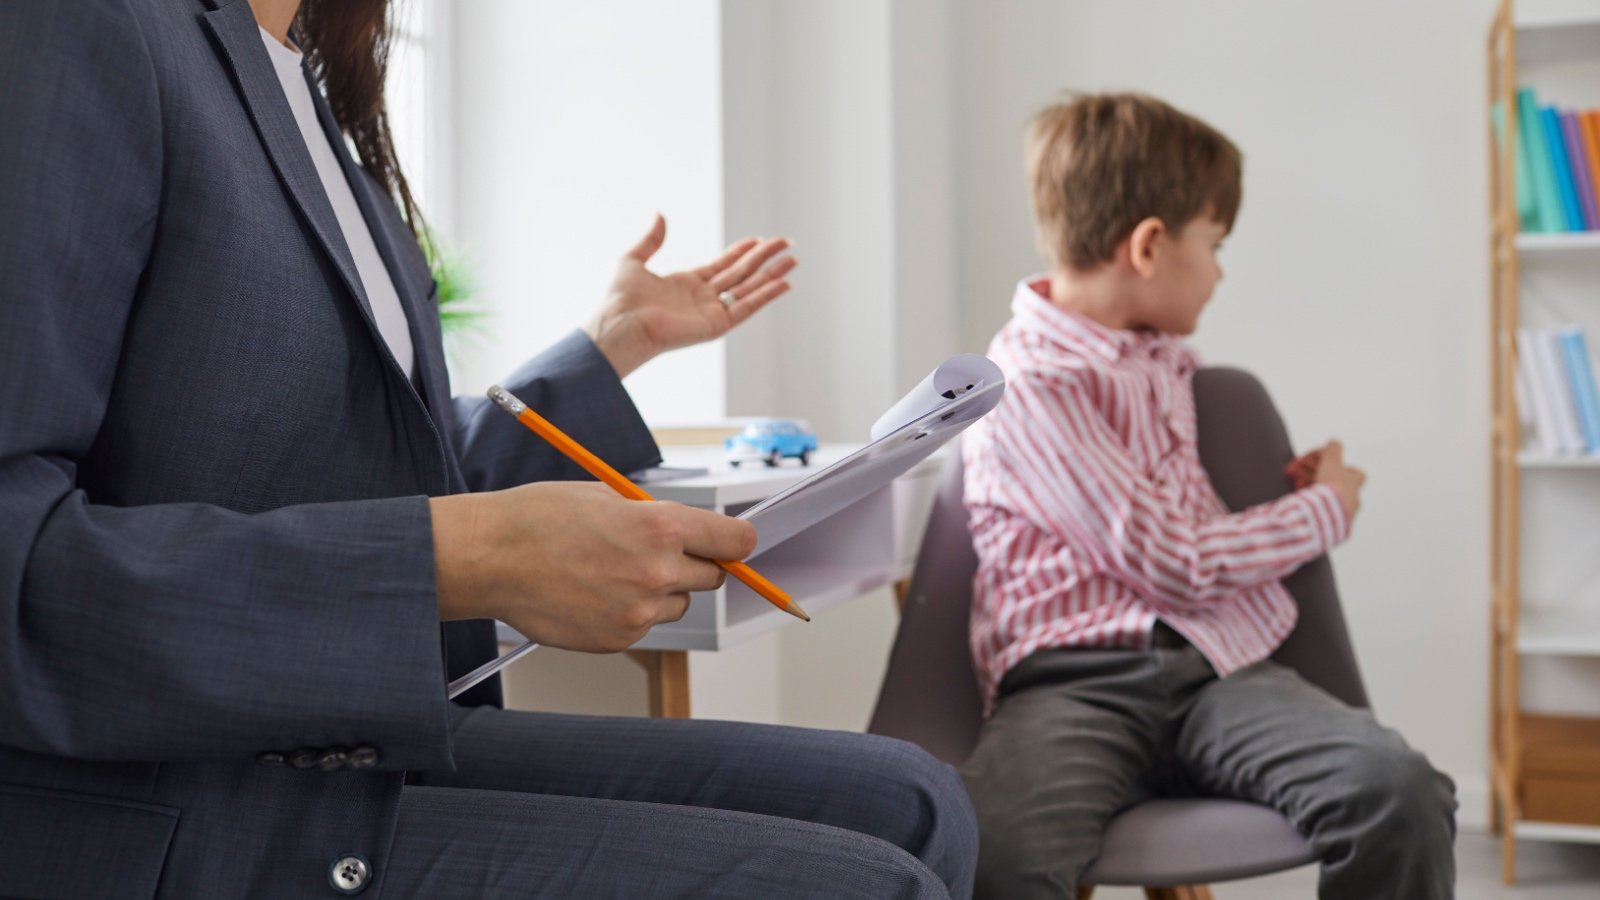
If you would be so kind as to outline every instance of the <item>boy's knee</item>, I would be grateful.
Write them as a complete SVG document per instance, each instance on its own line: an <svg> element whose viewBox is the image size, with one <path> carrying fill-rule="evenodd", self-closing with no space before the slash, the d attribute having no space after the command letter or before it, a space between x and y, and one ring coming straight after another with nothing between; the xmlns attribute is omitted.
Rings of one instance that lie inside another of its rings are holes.
<svg viewBox="0 0 1600 900"><path fill-rule="evenodd" d="M1435 769L1423 754L1397 741L1373 745L1360 754L1349 772L1356 783L1345 801L1356 809L1373 811L1374 826L1384 831L1419 841L1441 838L1447 843L1453 840L1456 802L1454 783L1449 777Z"/></svg>

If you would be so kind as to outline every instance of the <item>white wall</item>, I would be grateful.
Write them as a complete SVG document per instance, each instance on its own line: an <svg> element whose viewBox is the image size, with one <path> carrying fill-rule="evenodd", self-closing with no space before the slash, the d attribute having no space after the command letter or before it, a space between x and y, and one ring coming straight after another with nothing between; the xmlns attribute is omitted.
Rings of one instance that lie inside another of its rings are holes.
<svg viewBox="0 0 1600 900"><path fill-rule="evenodd" d="M723 248L719 25L717 0L684 0L670 4L633 0L588 4L543 0L473 0L451 4L453 165L451 241L467 256L492 316L492 337L458 366L457 391L478 393L538 350L581 324L600 306L619 257L646 232L657 210L668 216L668 240L653 264L664 272L706 263ZM627 382L647 418L679 420L717 418L725 413L721 346L712 343L650 362Z"/></svg>
<svg viewBox="0 0 1600 900"><path fill-rule="evenodd" d="M1004 318L1015 279L1037 269L1021 173L1019 134L1028 115L1064 88L1149 90L1214 123L1245 151L1245 205L1223 259L1227 275L1196 339L1208 361L1246 366L1266 381L1301 447L1337 436L1371 476L1353 541L1334 556L1359 656L1378 712L1461 783L1464 825L1482 822L1486 757L1487 340L1484 40L1493 0L1288 4L1266 0L1151 0L1138 4L1003 0L884 0L813 2L674 3L658 22L686 20L711 49L660 56L658 77L687 79L655 100L703 118L707 95L720 111L721 223L694 224L696 246L745 232L793 234L802 263L793 295L727 342L727 412L809 415L829 437L850 438L944 354L981 349ZM881 594L741 653L693 657L697 712L851 728L864 724L895 622ZM519 201L531 227L505 213L472 227L473 203L489 210L500 170L552 164L593 143L587 131L542 132L519 120L515 105L479 112L495 129L461 128L464 141L483 143L478 201L462 191L461 226L508 257L505 283L537 272L529 253L619 251L635 230L633 210L617 205L588 217L568 214L548 196ZM458 28L460 52L522 57L551 53L537 77L614 84L578 57L585 29L615 30L614 17L572 11L560 41L531 39L488 15L520 16L524 3L475 0ZM684 175L647 168L629 183L642 215L672 203ZM459 90L465 110L504 88L469 76ZM706 159L682 162L700 185ZM653 142L632 159L644 166L661 147ZM750 689L716 693L746 675Z"/></svg>

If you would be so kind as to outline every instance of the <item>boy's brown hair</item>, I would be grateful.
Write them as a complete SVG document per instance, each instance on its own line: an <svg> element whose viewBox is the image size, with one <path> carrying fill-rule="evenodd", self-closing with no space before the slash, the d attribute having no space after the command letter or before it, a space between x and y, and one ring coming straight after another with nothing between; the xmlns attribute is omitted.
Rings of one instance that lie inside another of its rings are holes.
<svg viewBox="0 0 1600 900"><path fill-rule="evenodd" d="M1040 250L1053 265L1085 270L1112 259L1117 245L1145 217L1158 217L1174 234L1206 212L1231 230L1241 199L1241 155L1235 145L1213 127L1153 97L1135 92L1075 96L1041 110L1031 121L1026 142L1027 167Z"/></svg>

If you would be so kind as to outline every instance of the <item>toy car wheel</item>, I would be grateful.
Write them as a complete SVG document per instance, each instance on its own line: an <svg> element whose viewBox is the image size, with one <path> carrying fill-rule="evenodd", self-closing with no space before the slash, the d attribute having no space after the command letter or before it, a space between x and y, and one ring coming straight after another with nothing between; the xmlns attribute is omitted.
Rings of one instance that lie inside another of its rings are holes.
<svg viewBox="0 0 1600 900"><path fill-rule="evenodd" d="M766 465L770 467L775 467L779 465L782 457L780 453L777 449L773 449L765 459Z"/></svg>
<svg viewBox="0 0 1600 900"><path fill-rule="evenodd" d="M811 451L809 450L802 450L799 456L800 464L803 466L808 466L811 458Z"/></svg>

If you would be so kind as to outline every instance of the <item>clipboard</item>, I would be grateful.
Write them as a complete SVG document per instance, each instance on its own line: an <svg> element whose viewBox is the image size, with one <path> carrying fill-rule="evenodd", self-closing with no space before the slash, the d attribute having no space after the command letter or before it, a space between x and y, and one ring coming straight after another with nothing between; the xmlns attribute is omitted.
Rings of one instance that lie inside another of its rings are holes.
<svg viewBox="0 0 1600 900"><path fill-rule="evenodd" d="M758 540L753 556L777 545L892 482L996 407L1004 393L1005 380L997 365L981 355L959 355L944 362L873 425L871 443L744 511L737 517L751 522L757 528Z"/></svg>
<svg viewBox="0 0 1600 900"><path fill-rule="evenodd" d="M874 423L869 444L739 514L757 528L758 541L753 556L767 550L837 513L863 497L891 483L997 406L1005 390L1005 380L998 366L984 356L967 353L947 359ZM489 661L448 684L447 696L452 699L539 646L530 640L505 655Z"/></svg>

